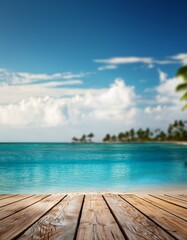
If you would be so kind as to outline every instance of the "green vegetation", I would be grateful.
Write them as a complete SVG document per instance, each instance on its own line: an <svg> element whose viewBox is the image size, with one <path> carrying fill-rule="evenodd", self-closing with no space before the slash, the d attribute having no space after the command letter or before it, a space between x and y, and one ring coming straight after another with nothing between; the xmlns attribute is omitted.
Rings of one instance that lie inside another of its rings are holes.
<svg viewBox="0 0 187 240"><path fill-rule="evenodd" d="M103 138L103 142L136 142L155 141L187 141L187 121L178 120L180 121L175 120L174 123L169 125L167 131L168 132L165 132L159 129L157 129L154 131L152 131L148 128L144 130L140 128L136 132L133 128L129 131L121 132L117 135L112 135L108 134Z"/></svg>
<svg viewBox="0 0 187 240"><path fill-rule="evenodd" d="M176 75L178 77L182 77L184 82L180 84L176 87L176 91L178 92L179 91L184 91L184 93L180 99L182 101L187 101L187 66L182 66L184 67L181 67L178 71ZM183 106L182 110L185 110L187 107L187 103Z"/></svg>
<svg viewBox="0 0 187 240"><path fill-rule="evenodd" d="M83 134L81 138L74 137L72 138L72 142L81 143L88 143L92 142L93 137L94 139L94 135L95 134L91 133L87 135Z"/></svg>

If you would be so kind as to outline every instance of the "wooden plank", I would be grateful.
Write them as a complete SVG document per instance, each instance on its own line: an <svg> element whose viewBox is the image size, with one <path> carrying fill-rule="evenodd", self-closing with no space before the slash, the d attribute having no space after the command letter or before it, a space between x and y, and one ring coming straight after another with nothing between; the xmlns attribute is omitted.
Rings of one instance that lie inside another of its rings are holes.
<svg viewBox="0 0 187 240"><path fill-rule="evenodd" d="M8 205L21 200L24 199L28 198L34 195L26 194L19 194L21 195L16 195L12 197L6 198L0 200L0 208L4 206Z"/></svg>
<svg viewBox="0 0 187 240"><path fill-rule="evenodd" d="M38 201L40 201L40 200L45 198L46 197L50 195L45 195L41 194L43 195L35 195L25 199L23 199L17 202L11 204L7 206L2 207L0 210L0 220L1 220L17 212L18 212L23 209L33 204Z"/></svg>
<svg viewBox="0 0 187 240"><path fill-rule="evenodd" d="M152 220L164 229L174 237L181 240L186 240L187 234L187 222L163 210L157 207L134 195L128 194L126 195L122 195L123 198Z"/></svg>
<svg viewBox="0 0 187 240"><path fill-rule="evenodd" d="M22 240L29 239L63 239L70 240L75 238L76 231L82 205L84 195L76 194L70 194L57 205L52 209L38 221L33 225L19 238L17 239L24 239Z"/></svg>
<svg viewBox="0 0 187 240"><path fill-rule="evenodd" d="M178 206L160 199L153 197L149 195L150 196L138 196L140 197L156 206L178 217L183 219L183 220L187 221L187 209L182 208Z"/></svg>
<svg viewBox="0 0 187 240"><path fill-rule="evenodd" d="M83 207L82 214L80 221L79 228L78 226L77 240L105 240L118 239L120 240L125 239L110 211L107 205L101 195L100 195L94 194L96 195L86 195Z"/></svg>
<svg viewBox="0 0 187 240"><path fill-rule="evenodd" d="M19 194L13 194L15 195L11 194L1 194L0 196L0 200L6 198L12 197L17 195Z"/></svg>
<svg viewBox="0 0 187 240"><path fill-rule="evenodd" d="M187 209L187 202L185 202L179 199L175 199L164 195L165 196L161 195L155 195L149 194L149 195L162 200L166 200L165 201L173 204L184 208Z"/></svg>
<svg viewBox="0 0 187 240"><path fill-rule="evenodd" d="M166 196L177 199L187 202L187 196L185 195L177 195L163 194Z"/></svg>
<svg viewBox="0 0 187 240"><path fill-rule="evenodd" d="M108 195L103 195L117 221L121 227L122 230L127 237L132 240L142 239L143 240L151 240L149 239L156 240L167 240L175 239L172 237L157 225L146 217L140 212L131 205L125 201L120 197L116 195L110 195L112 194Z"/></svg>
<svg viewBox="0 0 187 240"><path fill-rule="evenodd" d="M28 207L23 210L16 213L0 221L0 239L3 240L11 239L16 237L20 234L39 219L41 217L55 205L64 197L64 195L58 194L54 194Z"/></svg>
<svg viewBox="0 0 187 240"><path fill-rule="evenodd" d="M178 194L177 196L183 197L183 198L187 199L187 194Z"/></svg>

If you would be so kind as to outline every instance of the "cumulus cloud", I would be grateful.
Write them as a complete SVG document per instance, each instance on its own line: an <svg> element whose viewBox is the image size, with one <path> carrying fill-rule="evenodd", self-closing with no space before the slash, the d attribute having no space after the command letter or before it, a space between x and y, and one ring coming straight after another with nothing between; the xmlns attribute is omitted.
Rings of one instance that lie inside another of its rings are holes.
<svg viewBox="0 0 187 240"><path fill-rule="evenodd" d="M66 121L65 116L62 112L66 111L66 107L64 101L63 101L59 99L55 100L55 99L49 97L41 98L30 98L25 100L25 99L15 104L3 105L0 106L0 125L20 126L24 127L25 125L32 126L56 126Z"/></svg>
<svg viewBox="0 0 187 240"><path fill-rule="evenodd" d="M41 83L24 85L20 84L9 84L1 85L0 110L0 126L1 132L0 141L10 140L10 135L12 140L16 141L19 134L19 141L31 140L29 141L45 140L45 135L48 141L63 140L69 141L74 135L76 136L93 131L99 141L107 133L115 134L133 128L146 127L155 128L159 127L163 129L171 122L176 119L186 119L187 115L186 111L181 111L182 103L179 102L180 94L175 92L175 87L183 80L179 78L168 78L166 73L159 69L158 74L160 82L153 90L151 99L145 99L145 95L138 96L135 91L135 87L127 85L123 79L119 78L114 81L109 87L97 89L92 88L68 87L61 88L61 86L69 85L82 84L82 81L77 78L73 79L68 77L62 81L55 80L49 81L41 81ZM7 71L0 70L0 74ZM24 133L28 133L26 138ZM41 133L41 137L37 136Z"/></svg>
<svg viewBox="0 0 187 240"><path fill-rule="evenodd" d="M150 108L152 107L146 107L144 111L144 112L149 114L152 113L156 113L160 112L166 108L164 107L163 107L160 105L159 105L155 107Z"/></svg>
<svg viewBox="0 0 187 240"><path fill-rule="evenodd" d="M78 87L82 84L82 81L78 80L66 80L68 81L52 82L38 84L24 85L9 85L1 86L0 88L1 92L0 99L0 105L2 104L4 105L12 103L16 103L22 100L23 99L27 99L32 96L32 97L36 98L48 96L55 98L58 98L75 97L73 96L78 95L82 96L89 92L93 94L98 93L105 91L104 87L100 89L89 88L91 89L86 88L82 88Z"/></svg>
<svg viewBox="0 0 187 240"><path fill-rule="evenodd" d="M159 86L158 85L155 89L157 93L156 98L157 102L161 103L174 104L179 104L179 101L180 93L176 92L175 89L178 84L182 82L182 78L179 78L175 77L170 79L166 79L166 76L164 76L164 81L162 80Z"/></svg>
<svg viewBox="0 0 187 240"><path fill-rule="evenodd" d="M122 79L116 79L114 83L107 89L100 91L91 92L87 91L84 95L77 95L70 97L63 98L45 97L31 97L12 104L0 104L0 125L19 127L28 126L50 127L74 124L80 124L80 122L93 121L116 121L124 119L124 114L127 122L132 121L136 114L136 100L138 97L135 93L134 87L128 86L125 83Z"/></svg>
<svg viewBox="0 0 187 240"><path fill-rule="evenodd" d="M185 111L181 111L181 108L183 104L179 101L180 95L180 93L176 92L175 89L178 84L182 82L182 78L167 78L167 74L159 70L159 77L160 81L159 85L154 88L154 90L156 94L153 101L152 105L149 105L144 108L144 116L142 119L143 123L148 125L150 126L159 127L162 129L167 127L169 123L170 123L177 119L181 119L185 120L187 116L187 112Z"/></svg>
<svg viewBox="0 0 187 240"><path fill-rule="evenodd" d="M59 80L70 80L80 78L82 78L89 74L87 73L83 73L83 72L76 74L69 72L63 73L45 74L47 73L40 74L36 74L25 72L13 72L7 69L0 69L0 84L3 85L21 85L34 83L41 82Z"/></svg>

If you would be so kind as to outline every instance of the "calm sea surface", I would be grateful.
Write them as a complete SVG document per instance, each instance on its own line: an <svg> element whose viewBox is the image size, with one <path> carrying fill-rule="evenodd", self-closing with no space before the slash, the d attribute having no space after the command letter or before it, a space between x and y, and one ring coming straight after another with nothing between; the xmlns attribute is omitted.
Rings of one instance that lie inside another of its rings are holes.
<svg viewBox="0 0 187 240"><path fill-rule="evenodd" d="M156 143L152 144L79 144L57 143L28 143L10 144L2 143L0 146L0 193L47 193L81 191L128 191L150 187L169 186L187 184L187 146L171 144L160 144Z"/></svg>

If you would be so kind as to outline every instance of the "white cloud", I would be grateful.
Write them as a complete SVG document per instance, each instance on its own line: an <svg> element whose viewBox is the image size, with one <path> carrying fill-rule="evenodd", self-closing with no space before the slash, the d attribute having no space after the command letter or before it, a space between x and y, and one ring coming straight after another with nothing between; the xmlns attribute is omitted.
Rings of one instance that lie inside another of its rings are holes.
<svg viewBox="0 0 187 240"><path fill-rule="evenodd" d="M69 81L64 81L54 82L56 81L48 82L41 85L44 87L48 87L52 88L53 87L60 87L74 85L78 85L83 84L82 80L67 80ZM40 85L39 83L38 85Z"/></svg>
<svg viewBox="0 0 187 240"><path fill-rule="evenodd" d="M119 68L115 65L108 65L99 67L98 68L99 71L108 70L113 70Z"/></svg>
<svg viewBox="0 0 187 240"><path fill-rule="evenodd" d="M4 104L3 105L11 103L16 103L22 100L23 99L27 99L30 97L38 98L48 96L55 98L60 98L73 97L76 95L84 96L87 92L94 94L103 92L106 89L83 88L75 88L75 86L70 88L69 86L72 80L67 80L69 81L58 82L60 83L54 82L28 85L10 85L0 86L0 104ZM79 85L83 82L77 79L75 83L74 81L74 85L79 83ZM63 84L63 88L59 87Z"/></svg>
<svg viewBox="0 0 187 240"><path fill-rule="evenodd" d="M155 88L157 89L155 89L157 93L156 98L159 103L176 104L178 105L179 103L179 99L181 94L175 91L177 85L182 82L182 79L180 78L175 77L175 78L168 79L164 78L164 81L161 81L160 85Z"/></svg>
<svg viewBox="0 0 187 240"><path fill-rule="evenodd" d="M147 67L151 69L152 67L153 69L155 65L159 65L174 64L180 63L184 65L186 65L187 63L187 55L186 53L182 53L168 58L163 60L158 60L151 57L139 57L135 56L121 57L116 57L105 59L95 59L93 62L106 64L106 66L101 66L97 69L100 70L109 70L116 69L118 65L126 64L130 64L139 63L147 64Z"/></svg>
<svg viewBox="0 0 187 240"><path fill-rule="evenodd" d="M167 80L167 74L159 69L158 70L160 82L163 82Z"/></svg>
<svg viewBox="0 0 187 240"><path fill-rule="evenodd" d="M155 113L159 113L167 108L164 106L159 105L155 107L150 107L150 106L145 108L144 111L146 113L150 114Z"/></svg>
<svg viewBox="0 0 187 240"><path fill-rule="evenodd" d="M149 64L153 63L153 58L147 57L136 57L132 56L130 57L117 57L106 59L98 59L94 60L94 62L99 63L104 63L110 65L128 64L137 63L144 63Z"/></svg>
<svg viewBox="0 0 187 240"><path fill-rule="evenodd" d="M144 124L145 125L151 126L155 128L159 127L162 129L166 128L168 125L170 123L177 119L181 119L185 120L187 117L187 111L181 111L181 106L182 108L183 103L179 101L180 95L181 94L175 91L176 86L183 80L180 78L173 78L169 79L167 78L167 74L162 72L163 71L159 71L160 84L153 90L157 93L156 94L154 98L154 102L149 107L149 105L144 108L144 116L141 120Z"/></svg>
<svg viewBox="0 0 187 240"><path fill-rule="evenodd" d="M148 126L152 128L153 129L159 128L163 130L166 130L169 124L175 121L176 120L183 119L181 120L186 120L187 116L187 114L185 111L181 111L181 105L179 104L173 104L171 103L170 105L166 104L164 106L163 102L162 104L159 104L154 107L152 106L147 107L144 109L144 113L142 113L143 117L141 120L144 125L144 126Z"/></svg>
<svg viewBox="0 0 187 240"><path fill-rule="evenodd" d="M50 127L67 125L72 124L79 124L82 122L96 122L109 121L114 123L115 121L124 120L124 114L127 122L132 122L136 114L136 103L137 96L133 87L126 86L125 82L121 79L116 79L114 83L107 89L102 89L102 91L97 91L93 92L86 91L84 95L76 95L68 98L40 97L32 97L20 100L21 101L11 104L0 104L0 125L17 127L30 126Z"/></svg>
<svg viewBox="0 0 187 240"><path fill-rule="evenodd" d="M154 66L154 59L149 57L142 57L131 56L127 57L116 57L105 59L95 59L94 62L99 63L101 63L106 64L106 65L98 67L99 72L100 71L105 70L113 70L119 67L117 66L119 65L126 64L143 63L148 65L148 68L153 68Z"/></svg>
<svg viewBox="0 0 187 240"><path fill-rule="evenodd" d="M41 98L30 98L26 100L23 99L23 100L15 104L3 105L0 106L0 124L2 125L13 126L18 126L22 127L26 125L29 126L33 125L34 126L46 126L44 127L52 126L56 126L66 121L65 116L66 115L62 114L66 109L65 102L58 99L56 100L54 99L49 97Z"/></svg>
<svg viewBox="0 0 187 240"><path fill-rule="evenodd" d="M78 74L74 74L70 72L65 72L67 73L61 73L62 78L65 79L71 79L78 78L82 78L90 74L91 73L86 73L82 72Z"/></svg>
<svg viewBox="0 0 187 240"><path fill-rule="evenodd" d="M177 60L183 65L187 65L187 53L181 53L183 54L179 54L171 57L171 59Z"/></svg>
<svg viewBox="0 0 187 240"><path fill-rule="evenodd" d="M170 64L174 64L178 62L171 60L155 60L155 62L154 60L155 64L164 65Z"/></svg>
<svg viewBox="0 0 187 240"><path fill-rule="evenodd" d="M28 84L45 81L64 80L70 80L80 78L82 78L89 74L90 73L83 73L83 72L76 74L74 74L70 72L63 73L45 74L47 73L40 74L36 74L24 72L12 72L6 69L0 69L0 84L3 85L21 85Z"/></svg>
<svg viewBox="0 0 187 240"><path fill-rule="evenodd" d="M0 96L0 128L1 132L0 141L27 141L59 141L68 141L74 136L80 137L81 134L93 131L96 136L96 140L100 140L106 133L115 134L132 128L147 127L155 128L159 127L163 129L170 123L176 119L186 119L187 115L187 111L180 111L183 103L179 102L180 94L175 92L175 87L182 81L178 78L168 79L166 73L159 71L160 80L159 85L153 88L154 92L151 92L153 97L147 100L136 95L134 86L130 86L126 85L123 79L116 79L112 85L107 88L95 89L77 88L68 87L59 88L63 85L80 84L83 82L77 78L74 79L68 78L61 81L53 80L48 82L42 81L38 84L34 84L24 85L20 84L16 85L6 84L0 86L1 95ZM5 71L0 69L0 74Z"/></svg>

